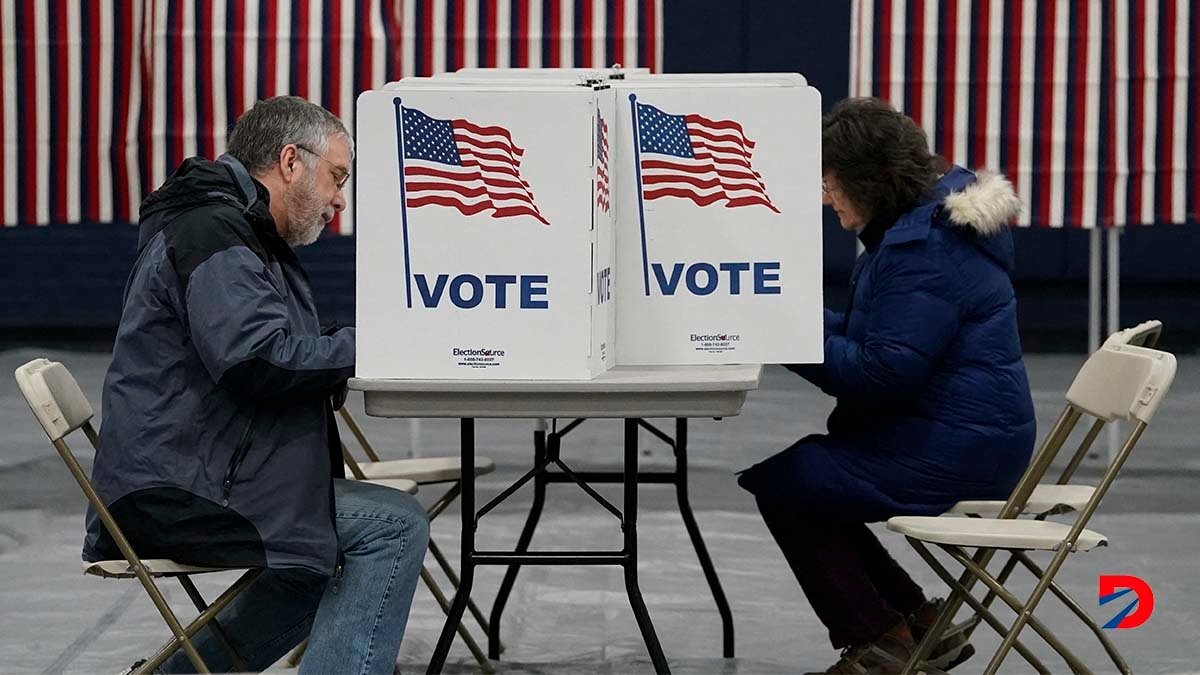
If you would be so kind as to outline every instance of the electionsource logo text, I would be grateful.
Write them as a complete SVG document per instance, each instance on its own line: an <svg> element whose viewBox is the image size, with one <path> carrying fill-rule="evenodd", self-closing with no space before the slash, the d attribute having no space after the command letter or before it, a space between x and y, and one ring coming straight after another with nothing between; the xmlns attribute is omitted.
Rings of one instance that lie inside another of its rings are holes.
<svg viewBox="0 0 1200 675"><path fill-rule="evenodd" d="M723 333L719 334L697 334L693 333L690 336L690 342L731 342L740 340L740 335L736 334Z"/></svg>
<svg viewBox="0 0 1200 675"><path fill-rule="evenodd" d="M505 350L489 349L457 348L457 347L452 350L452 356L494 356L501 357L505 356Z"/></svg>

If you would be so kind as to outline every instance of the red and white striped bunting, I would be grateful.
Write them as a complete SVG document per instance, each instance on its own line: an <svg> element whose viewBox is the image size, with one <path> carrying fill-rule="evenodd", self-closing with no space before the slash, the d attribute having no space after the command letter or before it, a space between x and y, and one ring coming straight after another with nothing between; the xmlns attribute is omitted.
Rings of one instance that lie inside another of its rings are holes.
<svg viewBox="0 0 1200 675"><path fill-rule="evenodd" d="M1018 221L1022 225L1086 228L1140 224L1200 222L1200 12L1188 0L855 0L852 11L851 96L880 95L924 127L936 152L961 165L999 169L1010 177L1027 206Z"/></svg>
<svg viewBox="0 0 1200 675"><path fill-rule="evenodd" d="M356 94L406 75L429 75L466 66L526 66L599 67L613 63L662 70L662 0L219 0L0 0L0 72L6 85L0 92L0 220L4 225L135 221L139 202L188 155L218 156L235 121L256 99L289 93L316 101L339 116L353 133ZM353 214L348 211L330 228L343 234L352 233ZM346 190L353 195L353 177Z"/></svg>

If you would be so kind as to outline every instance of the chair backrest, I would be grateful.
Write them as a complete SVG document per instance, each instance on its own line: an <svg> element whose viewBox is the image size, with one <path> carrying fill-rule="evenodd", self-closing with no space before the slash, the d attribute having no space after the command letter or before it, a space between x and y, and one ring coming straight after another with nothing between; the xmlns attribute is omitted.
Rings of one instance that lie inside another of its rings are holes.
<svg viewBox="0 0 1200 675"><path fill-rule="evenodd" d="M1103 347L1090 356L1076 376L1067 394L1067 405L1047 435L999 516L1010 519L1020 514L1033 491L1059 453L1083 415L1092 415L1094 420L1057 482L1063 484L1070 480L1105 424L1120 419L1135 419L1139 422L1126 441L1126 447L1109 468L1111 475L1115 476L1132 446L1153 416L1171 384L1176 368L1175 356L1162 351L1125 344L1117 344Z"/></svg>
<svg viewBox="0 0 1200 675"><path fill-rule="evenodd" d="M30 361L16 369L14 374L19 387L35 416L51 441L57 441L87 423L94 415L93 409L72 375L61 363L39 358Z"/></svg>
<svg viewBox="0 0 1200 675"><path fill-rule="evenodd" d="M1127 345L1153 347L1161 335L1162 322L1157 320L1148 320L1137 325L1114 332L1105 341L1101 348ZM1071 460L1057 482L1061 484L1068 482L1086 455L1105 421L1096 419L1079 452ZM1062 445L1044 443L1030 463L1030 469L1039 466L1049 467ZM1043 453L1048 451L1054 454L1041 462ZM1044 476L1039 473L1034 479L1040 481ZM1047 441L1053 440L1051 436L1047 436Z"/></svg>
<svg viewBox="0 0 1200 675"><path fill-rule="evenodd" d="M1102 348L1089 358L1074 380L1067 394L1067 400L1081 411L1108 422L1119 420L1135 419L1148 424L1171 385L1176 371L1176 359L1172 354L1149 348L1130 345L1115 345Z"/></svg>
<svg viewBox="0 0 1200 675"><path fill-rule="evenodd" d="M95 413L72 374L60 363L39 357L16 369L15 378L31 409L107 530L132 569L141 570L136 573L153 597L157 591L145 574L139 559L126 537L99 496L83 468L63 438L81 427L94 448L98 443L97 433L89 422Z"/></svg>
<svg viewBox="0 0 1200 675"><path fill-rule="evenodd" d="M1078 517L1064 541L1072 547L1105 496L1169 390L1176 372L1176 359L1172 354L1158 350L1131 345L1103 347L1086 362L1066 396L1071 406L1097 418L1098 424L1127 418L1135 422L1086 505L1079 512Z"/></svg>
<svg viewBox="0 0 1200 675"><path fill-rule="evenodd" d="M1106 339L1102 347L1125 345L1141 346L1153 348L1161 335L1162 327L1162 322L1158 320L1149 320L1132 327L1115 332Z"/></svg>

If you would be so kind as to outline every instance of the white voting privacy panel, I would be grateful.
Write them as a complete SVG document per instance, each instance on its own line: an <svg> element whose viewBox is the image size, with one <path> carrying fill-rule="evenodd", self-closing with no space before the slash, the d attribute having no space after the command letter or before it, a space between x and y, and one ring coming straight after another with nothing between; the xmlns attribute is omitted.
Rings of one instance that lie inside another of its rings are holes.
<svg viewBox="0 0 1200 675"><path fill-rule="evenodd" d="M819 363L823 358L820 163L821 96L798 75L751 78L735 78L631 79L610 82L618 100L615 136L615 206L617 214L617 364Z"/></svg>
<svg viewBox="0 0 1200 675"><path fill-rule="evenodd" d="M578 70L487 69L401 80L363 96L359 129L360 163L360 209L365 209L359 237L359 377L527 379L592 377L612 365L754 364L820 362L823 350L820 176L820 94L797 73L661 75L627 72L622 78L586 83ZM412 201L401 210L398 175L396 97L431 118L503 127L522 150L518 178L545 221L587 222L586 238L577 226L556 229L533 218ZM541 306L543 279L554 284L554 306ZM584 354L578 352L580 330L586 334Z"/></svg>
<svg viewBox="0 0 1200 675"><path fill-rule="evenodd" d="M652 74L632 72L609 82L617 112L617 126L613 129L616 232L617 363L622 365L819 362L823 358L820 175L820 94L798 73L712 74ZM578 71L462 70L433 77L467 87L513 85L536 79L541 86L577 81ZM648 153L634 152L634 110L643 110L652 129L641 140ZM637 104L627 99L643 91Z"/></svg>
<svg viewBox="0 0 1200 675"><path fill-rule="evenodd" d="M613 115L611 99L599 100L596 92L587 87L483 87L439 86L428 81L362 93L358 102L357 376L367 378L527 379L589 379L613 365L614 318L609 287L613 232L611 216L598 206L608 188L599 180L600 130Z"/></svg>

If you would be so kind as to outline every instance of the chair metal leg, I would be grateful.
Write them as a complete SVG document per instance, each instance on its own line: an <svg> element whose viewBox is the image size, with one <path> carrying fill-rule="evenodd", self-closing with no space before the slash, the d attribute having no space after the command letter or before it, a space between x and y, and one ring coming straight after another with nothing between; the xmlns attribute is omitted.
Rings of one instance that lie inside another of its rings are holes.
<svg viewBox="0 0 1200 675"><path fill-rule="evenodd" d="M147 661L138 672L151 673L162 661L181 647L199 674L205 674L210 673L209 669L190 640L191 634L184 629L147 572L140 565L135 568L137 576L150 595L153 602L172 632L174 636L160 651L152 661L158 660L157 664L151 665Z"/></svg>
<svg viewBox="0 0 1200 675"><path fill-rule="evenodd" d="M674 480L679 508L708 585L716 603L722 622L723 658L735 658L734 628L732 613L691 507L688 492L687 453L687 419L681 418L676 420L676 436L673 444L676 463Z"/></svg>
<svg viewBox="0 0 1200 675"><path fill-rule="evenodd" d="M520 565L509 565L506 570L495 599L490 616L488 634L488 656L493 659L498 659L501 651L500 628L502 615L520 568ZM544 506L547 483L541 471L534 478L534 490L532 504L524 526L519 536L515 552L519 554L527 552ZM534 432L535 467L545 464L547 452L545 431L539 430Z"/></svg>
<svg viewBox="0 0 1200 675"><path fill-rule="evenodd" d="M996 578L1001 586L1005 586L1011 574L1015 569L1017 562L1014 552L1010 552L1010 557L1006 562L1000 573ZM1095 438L1096 434L1103 425L1098 423L1091 428L1088 433L1088 438L1084 441L1085 445L1090 445L1091 440ZM985 596L982 604L986 607L990 607L996 596L990 589ZM965 632L964 635L968 640L978 624L969 627ZM1034 520L1041 521L1046 519L1046 514L1036 516ZM1078 453L1077 458L1081 458L1084 453ZM1068 468L1068 471L1073 471L1073 469ZM1063 476L1069 476L1065 472Z"/></svg>
<svg viewBox="0 0 1200 675"><path fill-rule="evenodd" d="M960 593L962 598L975 611L976 615L989 625L1000 635L1005 635L1007 628L982 603L971 595L948 570L937 561L922 542L910 538L909 542L918 553L949 588ZM1014 646L1022 657L1041 675L1050 675L1051 671L1022 643L1017 641ZM916 668L922 661L914 662L910 660L903 672L908 673L919 672ZM933 634L931 630L924 639L928 640Z"/></svg>
<svg viewBox="0 0 1200 675"><path fill-rule="evenodd" d="M151 673L179 648L183 648L198 671L204 673L209 672L191 643L190 638L207 624L262 573L263 569L250 569L232 585L227 589L203 612L190 623L177 632L171 626L176 636L162 646L156 654L138 669L136 673ZM167 606L156 586L150 584L154 591L151 595L163 603L160 609L160 613L164 609L174 621L174 615ZM145 574L145 570L138 570L141 574ZM178 626L177 619L174 624Z"/></svg>
<svg viewBox="0 0 1200 675"><path fill-rule="evenodd" d="M1009 630L997 651L993 655L984 671L985 675L996 675L1007 654L1026 625L1034 626L1037 620L1032 614L1052 580L1052 575L1041 578L1025 603L1013 607L1018 613L1016 620ZM1092 672L1057 640L1046 640L1064 657L1073 673L1081 675ZM1057 554L1051 564L1051 575L1057 573L1067 552L1061 551L1061 559Z"/></svg>
<svg viewBox="0 0 1200 675"><path fill-rule="evenodd" d="M496 672L493 665L476 642L466 626L460 622L456 629L485 674L490 675ZM421 571L421 578L445 614L449 614L451 607L450 601L446 597L427 568L423 565Z"/></svg>
<svg viewBox="0 0 1200 675"><path fill-rule="evenodd" d="M1107 635L1083 608L1064 590L1057 583L1051 582L1049 589L1066 606L1092 631L1120 673L1130 675L1132 670ZM1001 587L1005 585L1019 562L1025 566L1035 577L1040 578L1045 572L1026 554L1019 551L1013 551L1001 572L996 578ZM987 609L998 595L989 589L981 603ZM963 633L968 640L976 626L972 626Z"/></svg>
<svg viewBox="0 0 1200 675"><path fill-rule="evenodd" d="M979 580L996 593L1017 615L1017 619L1006 634L1000 647L994 655L985 671L986 675L995 675L1007 652L1014 645L1021 630L1028 624L1057 652L1064 658L1073 673L1087 674L1091 671L1038 619L1032 613L1037 603L1021 602L967 555L960 547L940 545L943 549ZM1036 597L1039 601L1052 577L1042 577L1036 585L1031 599Z"/></svg>
<svg viewBox="0 0 1200 675"><path fill-rule="evenodd" d="M1015 568L1017 563L1014 557L1011 556L1006 562L1000 573L996 578L1000 585L1005 585ZM990 608L996 597L995 593L990 590L985 594L981 604L986 608ZM970 638L978 624L969 627L963 634L966 639Z"/></svg>
<svg viewBox="0 0 1200 675"><path fill-rule="evenodd" d="M1101 643L1116 667L1124 675L1132 675L1132 671L1115 646L1105 633L1084 609L1063 589L1056 583L1051 581L1049 588L1053 594L1077 616L1081 621L1085 623ZM1014 560L1019 560L1031 573L1040 578L1044 575L1044 571L1023 552L1014 552Z"/></svg>
<svg viewBox="0 0 1200 675"><path fill-rule="evenodd" d="M244 672L249 670L245 662L232 645L218 620L214 617L210 624L215 636L230 656L235 669L239 672ZM190 578L186 575L180 575L178 579L196 608L199 612L203 612L209 607Z"/></svg>
<svg viewBox="0 0 1200 675"><path fill-rule="evenodd" d="M427 516L431 522L439 515L458 497L461 492L461 482L456 482L451 485L449 489L434 501L427 510Z"/></svg>
<svg viewBox="0 0 1200 675"><path fill-rule="evenodd" d="M917 665L925 662L935 646L952 623L955 616L975 582L974 576L965 570L953 585L949 584L951 590L937 618L911 656L903 672L908 673L916 672ZM991 551L981 550L976 553L975 561L985 567L993 556ZM906 537L910 544L920 552L919 542L911 537ZM937 561L928 557L927 562L931 560Z"/></svg>

